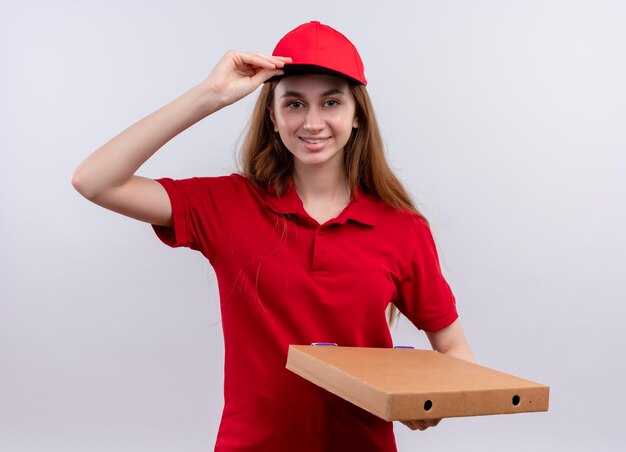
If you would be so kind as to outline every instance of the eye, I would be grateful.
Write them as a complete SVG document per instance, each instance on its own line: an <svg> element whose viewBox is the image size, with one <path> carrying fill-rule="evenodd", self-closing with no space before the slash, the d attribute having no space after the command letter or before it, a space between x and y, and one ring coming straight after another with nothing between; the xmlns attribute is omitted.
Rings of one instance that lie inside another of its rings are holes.
<svg viewBox="0 0 626 452"><path fill-rule="evenodd" d="M291 109L299 109L303 107L303 103L299 101L292 101L287 104L287 107Z"/></svg>
<svg viewBox="0 0 626 452"><path fill-rule="evenodd" d="M333 107L339 105L340 103L338 100L334 99L329 99L324 102L324 106L327 107Z"/></svg>

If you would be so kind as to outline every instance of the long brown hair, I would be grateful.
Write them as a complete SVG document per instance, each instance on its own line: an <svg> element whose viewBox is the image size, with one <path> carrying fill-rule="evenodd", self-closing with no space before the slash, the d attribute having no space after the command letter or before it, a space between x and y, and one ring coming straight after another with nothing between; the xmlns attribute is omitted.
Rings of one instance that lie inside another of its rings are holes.
<svg viewBox="0 0 626 452"><path fill-rule="evenodd" d="M357 117L359 126L353 132L344 148L344 163L348 182L352 195L357 187L364 191L374 195L390 206L407 210L425 219L417 209L403 185L393 173L386 160L382 138L370 99L365 86L351 83L350 90L355 100ZM274 89L280 80L276 80L265 83L256 102L241 151L242 174L254 183L264 187L273 186L278 193L282 192L293 170L293 156L282 142L274 127L269 114L273 101ZM391 303L387 318L390 326L398 315L396 306Z"/></svg>

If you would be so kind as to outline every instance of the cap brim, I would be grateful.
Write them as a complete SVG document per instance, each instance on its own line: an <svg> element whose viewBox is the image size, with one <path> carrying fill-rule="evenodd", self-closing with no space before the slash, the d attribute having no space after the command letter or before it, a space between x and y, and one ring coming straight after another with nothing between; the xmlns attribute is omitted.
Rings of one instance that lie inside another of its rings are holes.
<svg viewBox="0 0 626 452"><path fill-rule="evenodd" d="M365 84L361 81L334 70L319 66L308 64L287 64L283 67L284 75L276 76L270 78L266 82L278 80L284 77L292 75L315 74L323 74L336 76L345 79L351 83L356 84Z"/></svg>

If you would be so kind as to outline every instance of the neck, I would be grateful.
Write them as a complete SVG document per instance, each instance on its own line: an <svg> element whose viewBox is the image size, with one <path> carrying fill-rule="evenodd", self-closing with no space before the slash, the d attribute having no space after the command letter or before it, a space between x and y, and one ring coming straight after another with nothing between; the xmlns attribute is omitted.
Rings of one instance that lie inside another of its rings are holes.
<svg viewBox="0 0 626 452"><path fill-rule="evenodd" d="M347 179L343 165L335 168L320 168L300 167L296 163L293 179L297 191L301 199L306 203L311 201L342 202L350 199L350 191Z"/></svg>

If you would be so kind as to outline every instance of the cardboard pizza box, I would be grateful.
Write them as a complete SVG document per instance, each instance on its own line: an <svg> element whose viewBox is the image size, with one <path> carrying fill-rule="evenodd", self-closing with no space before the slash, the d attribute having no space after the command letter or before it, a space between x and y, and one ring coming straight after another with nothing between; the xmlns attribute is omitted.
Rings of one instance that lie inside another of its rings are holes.
<svg viewBox="0 0 626 452"><path fill-rule="evenodd" d="M549 387L430 350L325 346L290 345L286 367L296 374L387 421L429 419L453 417L548 411Z"/></svg>

